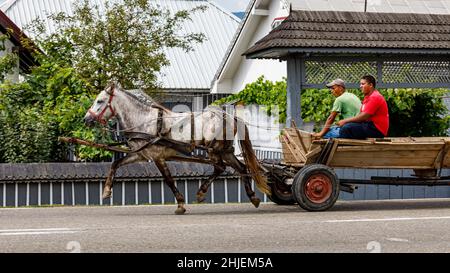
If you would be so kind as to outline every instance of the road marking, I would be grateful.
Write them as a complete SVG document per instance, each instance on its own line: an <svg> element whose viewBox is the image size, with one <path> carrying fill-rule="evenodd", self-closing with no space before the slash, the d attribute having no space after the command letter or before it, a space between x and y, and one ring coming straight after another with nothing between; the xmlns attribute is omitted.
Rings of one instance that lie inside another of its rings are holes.
<svg viewBox="0 0 450 273"><path fill-rule="evenodd" d="M388 241L397 242L408 242L410 241L406 239L396 238L387 238Z"/></svg>
<svg viewBox="0 0 450 273"><path fill-rule="evenodd" d="M423 220L437 220L450 219L450 216L443 216L441 217L419 217L399 218L390 218L370 219L359 219L339 220L334 220L322 221L325 223L341 223L360 222L373 222L392 221L404 221Z"/></svg>
<svg viewBox="0 0 450 273"><path fill-rule="evenodd" d="M0 236L7 236L28 235L40 235L59 234L73 234L79 232L79 231L75 229L63 228L49 228L47 229L12 229L0 230Z"/></svg>

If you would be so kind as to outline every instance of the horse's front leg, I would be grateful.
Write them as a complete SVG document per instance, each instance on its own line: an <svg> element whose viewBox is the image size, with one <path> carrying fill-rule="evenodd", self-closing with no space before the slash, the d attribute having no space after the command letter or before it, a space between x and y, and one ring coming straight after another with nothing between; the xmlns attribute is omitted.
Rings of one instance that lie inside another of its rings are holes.
<svg viewBox="0 0 450 273"><path fill-rule="evenodd" d="M129 154L125 157L117 160L113 162L109 171L104 187L103 191L103 195L102 197L103 199L110 198L111 196L113 184L113 180L117 169L124 165L126 165L135 162L144 160L140 155L136 154Z"/></svg>
<svg viewBox="0 0 450 273"><path fill-rule="evenodd" d="M198 191L196 197L197 195L197 201L198 203L202 203L205 199L205 197L210 185L219 175L225 171L226 167L223 162L221 158L220 154L209 152L208 155L209 159L214 163L214 171L212 175L204 182L203 182Z"/></svg>
<svg viewBox="0 0 450 273"><path fill-rule="evenodd" d="M157 159L159 160L154 160L155 164L161 173L166 183L172 191L176 199L178 204L178 208L176 209L175 214L180 215L184 214L186 210L184 206L185 206L185 201L184 196L180 193L175 185L175 182L170 172L166 162L164 159Z"/></svg>

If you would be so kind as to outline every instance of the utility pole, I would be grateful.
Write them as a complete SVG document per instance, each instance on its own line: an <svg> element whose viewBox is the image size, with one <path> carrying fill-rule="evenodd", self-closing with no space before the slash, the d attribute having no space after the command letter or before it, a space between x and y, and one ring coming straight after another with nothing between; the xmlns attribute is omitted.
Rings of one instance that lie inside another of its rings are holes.
<svg viewBox="0 0 450 273"><path fill-rule="evenodd" d="M367 12L367 1L369 0L365 0L364 12Z"/></svg>

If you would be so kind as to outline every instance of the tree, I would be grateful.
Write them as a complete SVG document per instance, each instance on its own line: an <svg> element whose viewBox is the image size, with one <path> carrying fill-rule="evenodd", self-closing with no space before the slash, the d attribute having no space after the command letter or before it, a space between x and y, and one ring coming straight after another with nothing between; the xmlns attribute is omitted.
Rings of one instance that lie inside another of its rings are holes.
<svg viewBox="0 0 450 273"><path fill-rule="evenodd" d="M115 4L106 4L105 13L101 13L99 7L92 7L87 0L76 6L73 15L61 14L51 16L56 22L58 32L47 36L42 21L35 21L32 30L38 37L34 42L42 51L35 51L34 55L41 66L32 68L31 73L23 76L25 80L19 84L5 81L0 84L0 162L37 162L64 161L70 147L57 141L58 136L73 136L93 141L104 142L111 141L111 135L108 131L86 128L83 123L83 118L98 92L103 89L110 80L119 80L125 88L141 88L152 90L158 88L157 74L162 67L169 64L164 49L172 47L180 47L187 51L191 50L193 42L201 42L204 38L202 34L180 34L182 23L189 19L192 12L204 10L202 6L189 11L180 11L173 15L166 10L162 10L145 0L125 0ZM104 160L111 157L111 153L89 147L77 146L73 153L83 161ZM3 62L0 58L0 75L6 75L13 65L9 65L17 56L11 52ZM31 48L31 41L23 40L23 45Z"/></svg>
<svg viewBox="0 0 450 273"><path fill-rule="evenodd" d="M162 67L170 64L164 51L168 48L181 48L187 52L192 50L192 44L201 42L205 39L204 34L183 32L181 28L186 21L191 20L191 14L205 10L206 6L199 6L190 10L182 10L172 14L168 11L156 5L154 1L139 0L105 1L105 11L102 11L101 7L91 4L89 0L85 0L75 4L73 15L61 13L50 16L59 31L46 37L42 21L35 21L31 29L38 38L38 43L49 56L54 56L57 63L63 62L64 66L73 67L81 77L97 90L102 90L110 80L118 80L125 89L141 88L145 90L156 90L160 85L158 81L158 75Z"/></svg>

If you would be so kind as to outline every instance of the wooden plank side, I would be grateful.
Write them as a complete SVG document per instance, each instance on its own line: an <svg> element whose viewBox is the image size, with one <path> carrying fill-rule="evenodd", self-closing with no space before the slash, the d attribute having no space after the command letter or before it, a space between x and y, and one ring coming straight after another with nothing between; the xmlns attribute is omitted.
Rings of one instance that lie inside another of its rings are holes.
<svg viewBox="0 0 450 273"><path fill-rule="evenodd" d="M283 160L286 162L290 162L295 160L292 154L288 148L286 143L282 142L282 150Z"/></svg>
<svg viewBox="0 0 450 273"><path fill-rule="evenodd" d="M386 158L404 160L409 160L410 158L415 159L418 157L430 159L433 159L433 164L439 151L438 150L434 151L368 151L364 152L350 151L346 151L338 150L335 154L335 158L347 158L351 157L362 158L366 158L369 160L373 158L377 159L378 158Z"/></svg>
<svg viewBox="0 0 450 273"><path fill-rule="evenodd" d="M338 146L338 142L334 142L330 152L328 156L328 158L325 165L329 166L330 162L334 159L333 158Z"/></svg>
<svg viewBox="0 0 450 273"><path fill-rule="evenodd" d="M415 145L407 144L372 144L364 146L339 146L337 151L348 151L365 152L369 152L376 151L374 152L389 151L428 151L431 153L435 153L435 155L443 148L444 144L413 144Z"/></svg>
<svg viewBox="0 0 450 273"><path fill-rule="evenodd" d="M299 140L294 138L294 137L289 134L287 134L286 137L288 138L289 142L287 145L289 150L290 150L293 155L297 160L299 162L304 162L306 161L305 152L298 144Z"/></svg>
<svg viewBox="0 0 450 273"><path fill-rule="evenodd" d="M450 141L446 141L442 153L442 159L437 159L440 160L442 161L440 162L439 163L439 168L444 167L450 167Z"/></svg>
<svg viewBox="0 0 450 273"><path fill-rule="evenodd" d="M290 137L297 145L301 147L305 154L309 149L312 143L312 135L311 133L300 130L296 130L292 128L288 128L290 129L285 129L284 133L290 136Z"/></svg>
<svg viewBox="0 0 450 273"><path fill-rule="evenodd" d="M411 152L404 152L393 151L389 152L384 152L380 153L372 152L336 152L332 161L330 162L330 166L335 167L358 167L365 168L363 167L372 168L414 168L420 169L433 168L435 159L435 156L431 156L427 151Z"/></svg>
<svg viewBox="0 0 450 273"><path fill-rule="evenodd" d="M280 137L280 141L282 145L282 150L283 162L284 164L288 164L295 163L296 161L295 157L292 154L289 148L288 149L288 144L285 142L288 141L284 135L283 135L281 136Z"/></svg>

